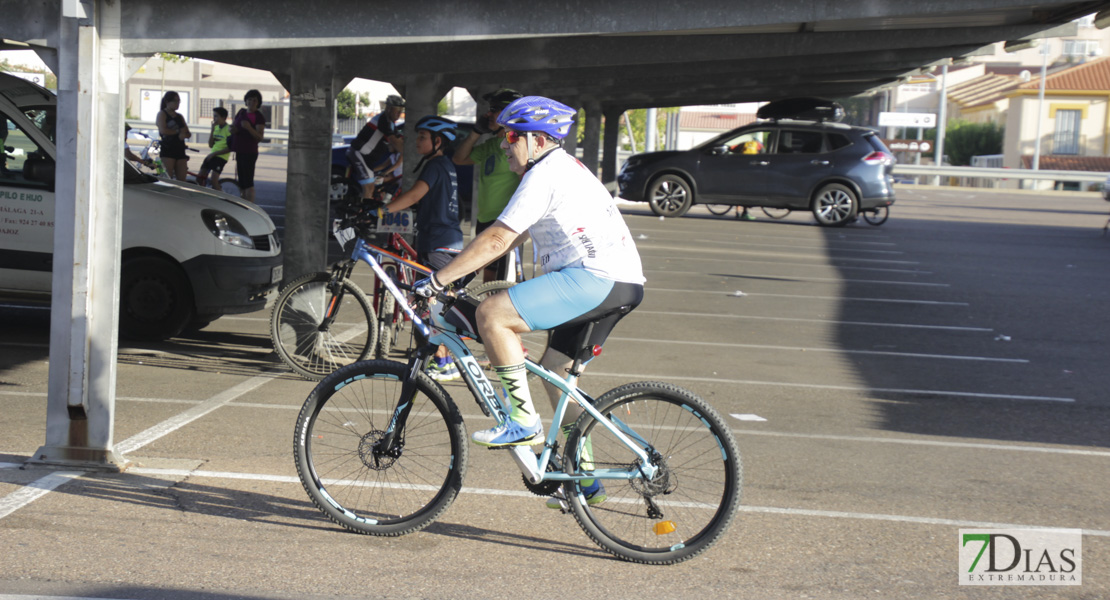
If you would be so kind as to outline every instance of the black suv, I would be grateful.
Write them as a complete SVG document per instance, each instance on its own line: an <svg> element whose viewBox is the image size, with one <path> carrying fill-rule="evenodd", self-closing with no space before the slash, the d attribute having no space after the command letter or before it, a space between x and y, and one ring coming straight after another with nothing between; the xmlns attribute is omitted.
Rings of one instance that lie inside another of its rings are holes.
<svg viewBox="0 0 1110 600"><path fill-rule="evenodd" d="M628 158L617 178L620 196L626 200L648 202L654 214L675 218L687 212L693 204L715 204L810 210L821 225L842 226L854 220L859 212L892 205L895 199L892 174L894 157L874 131L825 120L841 118L843 111L838 104L818 99L792 99L765 104L756 115L761 121L722 134L690 150L643 153Z"/></svg>

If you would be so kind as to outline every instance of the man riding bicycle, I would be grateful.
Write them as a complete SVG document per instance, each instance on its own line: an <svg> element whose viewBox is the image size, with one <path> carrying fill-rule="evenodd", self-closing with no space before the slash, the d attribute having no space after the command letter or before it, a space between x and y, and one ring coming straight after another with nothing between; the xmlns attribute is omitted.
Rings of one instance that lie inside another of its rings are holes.
<svg viewBox="0 0 1110 600"><path fill-rule="evenodd" d="M388 173L396 167L390 159L391 153L403 154L403 142L396 129L396 122L403 111L405 100L400 95L391 95L387 97L385 110L372 118L365 124L346 152L349 163L354 171L362 188L362 199L370 199L373 195L376 179L382 173Z"/></svg>
<svg viewBox="0 0 1110 600"><path fill-rule="evenodd" d="M530 96L513 101L499 115L496 122L507 129L501 148L507 153L511 170L523 176L519 187L497 221L469 243L457 257L414 287L418 294L429 296L505 254L531 237L537 246L537 259L546 273L484 300L477 308L477 326L490 360L511 401L511 416L505 424L472 434L472 441L490 447L537 444L543 442L543 428L530 396L519 333L552 329L549 346L540 363L558 374L570 368L577 350L582 347L589 321L607 315L593 327L588 346L601 345L620 318L642 301L644 279L640 258L628 228L608 191L584 165L560 147L577 111L549 98ZM583 489L590 501L604 499L599 481ZM568 410L563 422L564 430L580 415L581 410ZM550 386L545 387L554 407L559 398L559 391Z"/></svg>

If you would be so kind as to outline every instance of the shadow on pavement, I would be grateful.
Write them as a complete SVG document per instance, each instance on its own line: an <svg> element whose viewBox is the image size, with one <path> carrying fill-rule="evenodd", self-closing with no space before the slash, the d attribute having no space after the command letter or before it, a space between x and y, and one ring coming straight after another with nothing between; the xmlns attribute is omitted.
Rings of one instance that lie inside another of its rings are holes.
<svg viewBox="0 0 1110 600"><path fill-rule="evenodd" d="M893 276L864 277L844 269L835 344L844 349L894 348L898 351L996 358L995 362L975 360L847 358L862 384L872 390L875 428L914 434L1033 443L1110 447L1110 371L1105 364L1110 344L1110 327L1106 327L1106 307L1110 305L1110 240L1099 236L1093 225L1072 227L972 221L893 219L877 229L856 226L824 231L831 263L835 265L835 242L867 240L880 234L905 252L904 259L920 261L921 276L901 277L909 281L944 283L950 287L909 287L877 286L859 279L897 279ZM862 332L850 321L958 325L979 331L939 332L904 330L898 333ZM902 298L956 303L947 307L856 302L850 299L866 297ZM929 390L964 394L901 393L893 390ZM1079 213L1064 209L1060 215Z"/></svg>

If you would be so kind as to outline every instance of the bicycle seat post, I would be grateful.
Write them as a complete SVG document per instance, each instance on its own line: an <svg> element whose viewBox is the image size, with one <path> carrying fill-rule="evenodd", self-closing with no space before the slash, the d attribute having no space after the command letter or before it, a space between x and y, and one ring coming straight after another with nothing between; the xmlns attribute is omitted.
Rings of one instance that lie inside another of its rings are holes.
<svg viewBox="0 0 1110 600"><path fill-rule="evenodd" d="M580 377L584 362L595 356L599 353L600 348L596 349L590 347L589 343L592 333L597 321L590 321L587 325L584 334L582 344L575 356L574 361L568 372L571 375L575 378Z"/></svg>

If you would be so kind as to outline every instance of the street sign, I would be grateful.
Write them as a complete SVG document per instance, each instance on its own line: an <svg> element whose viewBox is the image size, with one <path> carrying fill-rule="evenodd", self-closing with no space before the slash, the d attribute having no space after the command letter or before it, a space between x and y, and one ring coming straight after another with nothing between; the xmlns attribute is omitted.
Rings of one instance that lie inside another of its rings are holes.
<svg viewBox="0 0 1110 600"><path fill-rule="evenodd" d="M879 112L879 127L902 127L925 128L932 128L936 127L936 115L931 113Z"/></svg>
<svg viewBox="0 0 1110 600"><path fill-rule="evenodd" d="M928 140L894 139L884 140L885 145L892 151L918 152L925 153L932 152L934 148L933 143Z"/></svg>

